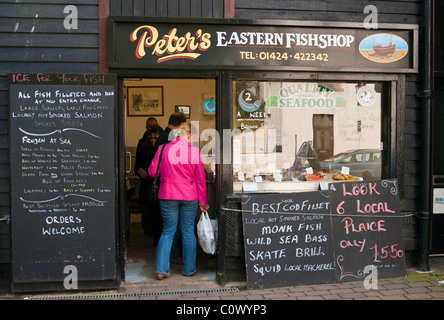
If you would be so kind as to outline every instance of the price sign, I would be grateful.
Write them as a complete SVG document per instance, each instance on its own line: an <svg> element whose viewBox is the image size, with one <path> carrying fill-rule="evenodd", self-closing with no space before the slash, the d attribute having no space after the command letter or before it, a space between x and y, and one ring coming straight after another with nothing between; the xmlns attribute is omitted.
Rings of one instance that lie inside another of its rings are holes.
<svg viewBox="0 0 444 320"><path fill-rule="evenodd" d="M346 182L335 185L335 190L331 190L331 208L333 231L335 258L338 280L343 281L354 280L365 277L364 268L369 265L373 265L378 268L378 278L402 276L406 274L405 255L402 233L398 195L398 189L396 180L379 180L375 181Z"/></svg>

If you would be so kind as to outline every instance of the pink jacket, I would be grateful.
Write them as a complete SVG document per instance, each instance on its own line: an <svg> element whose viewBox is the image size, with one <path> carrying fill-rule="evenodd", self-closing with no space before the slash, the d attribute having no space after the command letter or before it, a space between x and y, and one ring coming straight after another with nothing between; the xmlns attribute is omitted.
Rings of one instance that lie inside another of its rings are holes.
<svg viewBox="0 0 444 320"><path fill-rule="evenodd" d="M199 206L207 205L207 193L205 171L198 148L190 145L184 138L177 138L165 145L159 169L160 181L159 199L180 200L199 200ZM154 177L159 159L160 154L163 144L158 149L147 171L151 177Z"/></svg>

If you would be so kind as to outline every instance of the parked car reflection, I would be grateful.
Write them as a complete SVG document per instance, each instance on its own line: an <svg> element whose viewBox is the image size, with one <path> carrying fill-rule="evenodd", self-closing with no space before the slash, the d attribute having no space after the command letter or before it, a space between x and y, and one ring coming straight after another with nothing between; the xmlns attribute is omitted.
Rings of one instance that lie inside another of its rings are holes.
<svg viewBox="0 0 444 320"><path fill-rule="evenodd" d="M323 170L341 170L343 166L350 168L350 174L356 177L361 177L365 180L376 180L381 178L381 152L377 149L357 149L355 150L351 150L337 154L320 162L321 168Z"/></svg>

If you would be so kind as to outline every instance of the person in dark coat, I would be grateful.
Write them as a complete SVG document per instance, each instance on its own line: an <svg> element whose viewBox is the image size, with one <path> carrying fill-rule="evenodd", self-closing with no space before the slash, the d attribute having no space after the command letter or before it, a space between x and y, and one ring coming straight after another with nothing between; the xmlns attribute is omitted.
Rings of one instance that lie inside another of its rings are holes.
<svg viewBox="0 0 444 320"><path fill-rule="evenodd" d="M172 130L180 128L180 127L186 120L185 114L181 112L172 113L169 119L168 124L168 125L156 141L156 146L158 147L159 146L167 143L175 139L175 135L171 137L171 140L169 139L169 135Z"/></svg>
<svg viewBox="0 0 444 320"><path fill-rule="evenodd" d="M147 170L157 150L156 141L164 130L159 126L155 125L148 130L147 138L144 143L140 147L138 153L137 151L134 170L140 178L139 197L139 202L142 207L142 218L141 222L144 233L153 235L153 244L156 245L160 237L162 227L162 223L159 204L158 201L154 202L149 201L146 196L146 188L151 185L153 179L148 175Z"/></svg>
<svg viewBox="0 0 444 320"><path fill-rule="evenodd" d="M139 150L140 150L141 146L145 143L148 137L150 128L151 128L158 125L157 119L153 117L149 117L146 121L146 125L145 126L146 130L142 137L138 142L138 144L136 150L136 155Z"/></svg>

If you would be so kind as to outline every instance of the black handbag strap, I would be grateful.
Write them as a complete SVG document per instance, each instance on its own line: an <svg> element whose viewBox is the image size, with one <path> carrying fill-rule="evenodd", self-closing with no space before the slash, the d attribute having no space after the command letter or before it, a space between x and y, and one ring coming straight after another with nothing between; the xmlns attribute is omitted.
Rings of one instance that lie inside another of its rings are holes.
<svg viewBox="0 0 444 320"><path fill-rule="evenodd" d="M159 170L160 164L162 157L163 152L165 145L165 143L162 147L158 162L157 169L156 167L156 172L154 178L154 183L157 183L158 176L158 172Z"/></svg>

